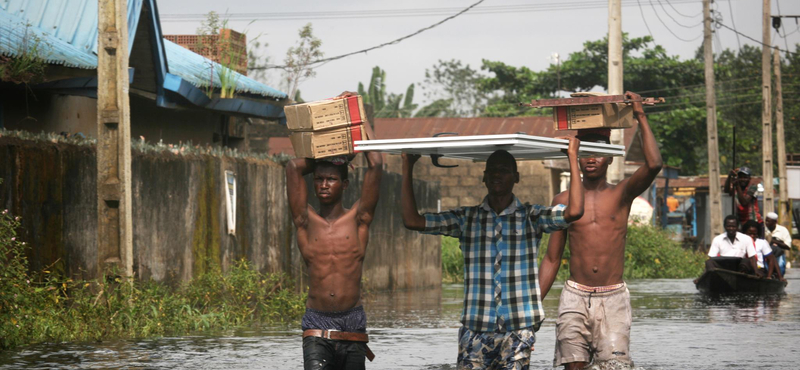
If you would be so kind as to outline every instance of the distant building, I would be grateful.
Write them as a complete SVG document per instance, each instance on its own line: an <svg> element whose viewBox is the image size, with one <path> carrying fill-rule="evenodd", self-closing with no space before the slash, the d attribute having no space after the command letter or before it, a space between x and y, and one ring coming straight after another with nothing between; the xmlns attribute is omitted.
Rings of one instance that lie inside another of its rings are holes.
<svg viewBox="0 0 800 370"><path fill-rule="evenodd" d="M196 53L215 62L228 66L233 66L232 69L243 75L247 75L247 71L248 59L247 61L246 35L229 29L220 29L218 35L164 35L164 38Z"/></svg>

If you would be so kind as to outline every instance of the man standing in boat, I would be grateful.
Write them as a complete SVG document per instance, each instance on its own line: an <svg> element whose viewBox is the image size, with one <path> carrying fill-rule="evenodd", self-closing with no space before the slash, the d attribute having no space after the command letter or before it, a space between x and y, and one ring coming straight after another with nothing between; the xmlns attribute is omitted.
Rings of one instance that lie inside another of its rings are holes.
<svg viewBox="0 0 800 370"><path fill-rule="evenodd" d="M626 97L633 101L633 113L639 124L639 131L642 137L645 162L632 176L615 185L607 182L607 168L614 159L601 157L581 158L579 162L583 176L582 187L585 192L585 212L583 217L570 225L568 229L552 233L539 276L543 299L551 288L560 265L567 237L570 245L570 278L565 284L561 295L556 326L556 342L554 366L564 365L566 369L582 369L590 362L608 362L613 361L632 366L629 347L631 319L630 296L623 277L628 219L633 200L650 186L662 168L662 160L657 143L649 126L638 94L627 92ZM610 130L587 130L579 133L578 138L582 140L609 143ZM554 197L553 204L566 203L573 190L572 188ZM580 177L572 174L570 183L581 183Z"/></svg>
<svg viewBox="0 0 800 370"><path fill-rule="evenodd" d="M369 236L369 227L372 222L379 197L380 180L382 173L382 158L379 152L367 152L366 156L368 165L362 186L361 198L348 210L342 206L342 196L349 184L347 163L345 159L336 160L296 158L286 164L287 192L292 217L297 231L297 244L308 269L309 288L305 314L302 320L304 369L365 369L365 356L372 360L373 355L367 346L366 317L361 301L361 279L363 263ZM320 204L319 212L308 204L307 186L303 176L312 173L315 194ZM344 93L339 97L346 97L353 93Z"/></svg>

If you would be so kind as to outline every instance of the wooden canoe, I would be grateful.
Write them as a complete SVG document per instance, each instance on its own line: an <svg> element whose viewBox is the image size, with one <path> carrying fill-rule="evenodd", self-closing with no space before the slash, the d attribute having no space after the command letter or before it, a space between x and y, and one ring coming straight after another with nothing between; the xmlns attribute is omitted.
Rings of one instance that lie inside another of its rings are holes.
<svg viewBox="0 0 800 370"><path fill-rule="evenodd" d="M778 280L761 278L754 275L750 275L735 271L720 269L715 269L703 273L695 282L697 289L701 292L707 294L736 294L740 293L751 294L776 294L783 293L787 283Z"/></svg>

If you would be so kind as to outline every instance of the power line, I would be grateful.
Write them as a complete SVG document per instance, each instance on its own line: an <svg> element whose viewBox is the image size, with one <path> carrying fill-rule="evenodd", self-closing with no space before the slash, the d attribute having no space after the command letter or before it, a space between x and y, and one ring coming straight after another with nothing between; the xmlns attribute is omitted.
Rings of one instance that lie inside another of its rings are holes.
<svg viewBox="0 0 800 370"><path fill-rule="evenodd" d="M735 29L736 29L734 17L732 9L732 4L731 0L728 0L730 14L731 16L731 21L735 31ZM741 44L739 36L738 31L737 31L736 35L738 47L740 52L741 52Z"/></svg>
<svg viewBox="0 0 800 370"><path fill-rule="evenodd" d="M287 12L252 13L233 13L225 14L224 18L230 21L242 21L265 20L275 21L286 20L342 19L366 18L418 17L447 15L462 9L455 7L442 7L438 8L377 9L369 10L346 10ZM554 11L562 11L605 8L608 6L607 0L575 0L571 1L555 1L533 4L485 6L478 7L469 13L472 15ZM160 14L161 22L194 22L206 19L207 14L193 13L186 13L182 14ZM621 0L623 7L637 6L637 0ZM688 4L697 3L697 0L672 0L679 4Z"/></svg>
<svg viewBox="0 0 800 370"><path fill-rule="evenodd" d="M692 28L697 27L703 24L703 20L701 22L691 26L687 26L682 24L675 19L666 9L661 2L661 0L657 0L657 1L662 9L666 15L670 17L676 24L684 28Z"/></svg>
<svg viewBox="0 0 800 370"><path fill-rule="evenodd" d="M788 39L786 36L786 31L785 26L784 28L781 21L781 26L784 30L784 34L785 35L781 36L784 40L785 41L786 49L789 50ZM776 0L779 17L781 14L780 5L780 1L778 0ZM777 29L779 37L780 35L780 30L778 29Z"/></svg>
<svg viewBox="0 0 800 370"><path fill-rule="evenodd" d="M347 57L353 55L367 52L386 46L396 44L404 40L417 35L423 32L438 26L465 13L476 6L485 1L486 0L480 0L457 13L429 26L421 29L415 32L397 39L379 45L353 52L348 53L333 57L320 59L310 62L307 66L323 63L325 63ZM275 69L284 69L288 66L282 66L248 67L248 70Z"/></svg>
<svg viewBox="0 0 800 370"><path fill-rule="evenodd" d="M654 44L655 42L655 40L653 35L650 29L643 11L643 9L641 5L639 0L637 0L637 3L640 10L641 15L647 30L653 40Z"/></svg>
<svg viewBox="0 0 800 370"><path fill-rule="evenodd" d="M717 20L716 24L727 29L736 33L750 40L759 44L759 45L766 46L772 48L773 46L768 45L758 40L740 32L718 21ZM784 52L788 54L796 54L787 50L781 49L777 47L773 47L780 51Z"/></svg>
<svg viewBox="0 0 800 370"><path fill-rule="evenodd" d="M682 14L681 12L677 10L669 0L665 0L670 7L678 14L684 17L689 18L694 18L702 15L702 11L694 15L690 16Z"/></svg>
<svg viewBox="0 0 800 370"><path fill-rule="evenodd" d="M653 0L649 0L650 3L658 19L671 34L678 39L685 42L691 42L695 41L701 37L702 37L702 34L697 37L693 39L689 40L682 38L673 32L660 17L652 1Z"/></svg>

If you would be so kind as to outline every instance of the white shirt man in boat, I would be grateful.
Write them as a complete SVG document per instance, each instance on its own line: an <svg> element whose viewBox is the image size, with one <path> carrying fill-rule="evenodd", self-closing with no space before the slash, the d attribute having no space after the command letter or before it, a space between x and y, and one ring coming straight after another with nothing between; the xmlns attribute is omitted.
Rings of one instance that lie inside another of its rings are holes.
<svg viewBox="0 0 800 370"><path fill-rule="evenodd" d="M758 271L756 257L757 255L752 238L738 231L737 216L730 215L725 218L724 223L725 232L719 235L713 239L708 255L710 258L706 262L706 270L724 269L737 271L749 274L754 274Z"/></svg>
<svg viewBox="0 0 800 370"><path fill-rule="evenodd" d="M791 234L787 228L777 223L778 216L775 212L771 212L766 215L765 226L765 239L769 242L778 261L782 275L785 274L786 257L791 251L792 239Z"/></svg>
<svg viewBox="0 0 800 370"><path fill-rule="evenodd" d="M765 239L758 237L759 227L758 223L753 220L748 220L742 227L742 231L752 239L757 255L757 263L758 267L757 276L768 278L776 278L784 282L785 280L778 266L778 262L773 251L773 249Z"/></svg>

